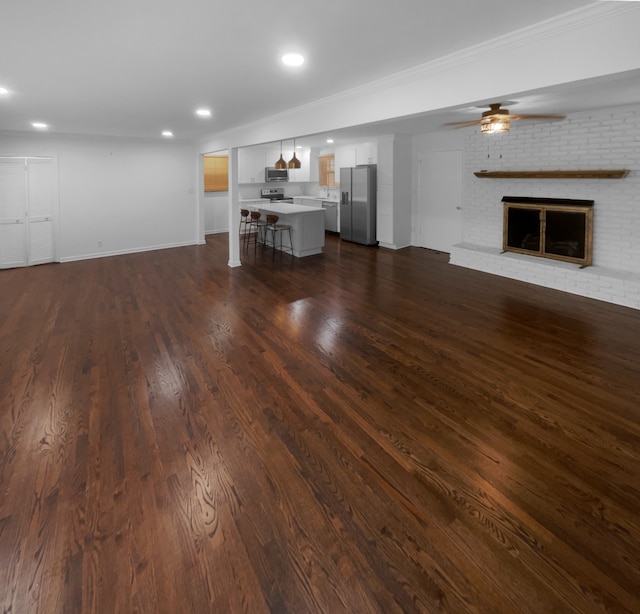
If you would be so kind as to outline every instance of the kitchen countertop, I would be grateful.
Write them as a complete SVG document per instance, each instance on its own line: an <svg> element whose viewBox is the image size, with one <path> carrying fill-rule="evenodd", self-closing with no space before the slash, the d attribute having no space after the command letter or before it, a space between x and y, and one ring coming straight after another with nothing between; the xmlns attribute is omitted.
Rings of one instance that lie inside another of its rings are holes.
<svg viewBox="0 0 640 614"><path fill-rule="evenodd" d="M261 203L259 208L265 211L272 212L277 214L286 215L286 214L309 213L317 211L323 211L322 207L317 207L305 205L298 205L290 203L268 202L268 201L263 204Z"/></svg>
<svg viewBox="0 0 640 614"><path fill-rule="evenodd" d="M340 201L336 198L318 197L306 195L296 195L298 196L286 197L287 198L295 198L299 199L316 201L321 202L328 202L337 203ZM239 204L253 204L260 203L258 204L270 203L269 199L258 198L249 198L239 199Z"/></svg>
<svg viewBox="0 0 640 614"><path fill-rule="evenodd" d="M325 197L303 195L301 196L294 196L293 198L307 199L311 200L315 200L323 202L329 202L338 203L338 199L337 198Z"/></svg>

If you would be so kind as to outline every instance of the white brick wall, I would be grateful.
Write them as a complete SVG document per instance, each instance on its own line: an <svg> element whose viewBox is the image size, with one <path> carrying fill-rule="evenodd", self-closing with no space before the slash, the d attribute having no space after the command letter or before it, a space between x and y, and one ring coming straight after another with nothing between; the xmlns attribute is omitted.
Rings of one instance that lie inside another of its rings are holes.
<svg viewBox="0 0 640 614"><path fill-rule="evenodd" d="M463 223L463 243L452 250L451 263L640 309L640 105L572 114L563 121L543 122L512 122L510 132L504 135L481 135L478 130L468 129L465 143L465 155ZM515 196L586 199L594 200L594 230L593 267L581 269L576 265L524 255L500 254L502 243L502 199L504 195ZM527 170L608 169L625 168L631 171L625 179L478 179L472 173L481 170Z"/></svg>

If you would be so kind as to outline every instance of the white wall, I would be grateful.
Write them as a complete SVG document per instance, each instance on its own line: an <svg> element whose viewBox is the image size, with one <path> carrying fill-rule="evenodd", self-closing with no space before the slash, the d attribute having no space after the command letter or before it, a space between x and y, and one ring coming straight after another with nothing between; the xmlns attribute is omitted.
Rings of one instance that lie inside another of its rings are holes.
<svg viewBox="0 0 640 614"><path fill-rule="evenodd" d="M229 196L228 192L210 192L203 195L205 234L210 234L228 232L229 228L228 213L228 208Z"/></svg>
<svg viewBox="0 0 640 614"><path fill-rule="evenodd" d="M159 142L106 138L65 137L45 134L39 135L4 133L0 136L0 155L49 155L57 157L59 173L59 260L64 261L199 243L200 239L196 190L198 157L192 146L166 141Z"/></svg>
<svg viewBox="0 0 640 614"><path fill-rule="evenodd" d="M510 133L502 135L481 135L478 130L467 129L465 139L464 199L463 212L463 245L451 252L452 263L633 307L640 308L640 114L640 105L572 114L561 122L513 122ZM502 196L517 196L585 199L594 200L593 266L581 270L575 265L518 254L501 254L503 210ZM624 169L632 171L624 179L498 179L476 178L472 173L482 170L541 170Z"/></svg>

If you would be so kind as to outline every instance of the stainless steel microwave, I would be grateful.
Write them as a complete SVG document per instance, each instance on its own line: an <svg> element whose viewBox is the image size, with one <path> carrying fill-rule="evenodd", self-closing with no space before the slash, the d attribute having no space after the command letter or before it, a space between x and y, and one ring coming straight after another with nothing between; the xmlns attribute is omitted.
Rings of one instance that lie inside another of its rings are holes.
<svg viewBox="0 0 640 614"><path fill-rule="evenodd" d="M271 167L265 167L265 182L285 182L289 180L288 173L288 169L278 169Z"/></svg>

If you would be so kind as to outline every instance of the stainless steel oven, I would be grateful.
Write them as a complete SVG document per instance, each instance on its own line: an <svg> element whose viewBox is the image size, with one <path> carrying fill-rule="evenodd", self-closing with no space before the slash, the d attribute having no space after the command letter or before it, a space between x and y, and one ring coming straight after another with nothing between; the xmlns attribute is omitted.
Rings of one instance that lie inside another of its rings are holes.
<svg viewBox="0 0 640 614"><path fill-rule="evenodd" d="M292 203L294 199L290 198L285 198L284 193L284 188L261 188L261 198L268 199L272 202L277 202Z"/></svg>

